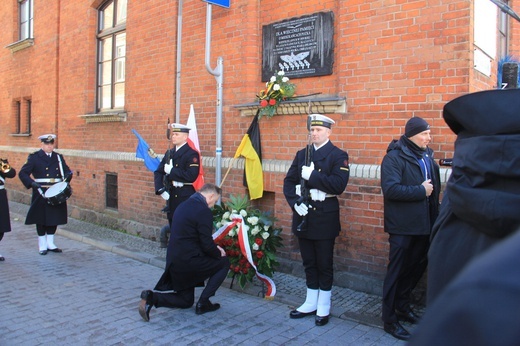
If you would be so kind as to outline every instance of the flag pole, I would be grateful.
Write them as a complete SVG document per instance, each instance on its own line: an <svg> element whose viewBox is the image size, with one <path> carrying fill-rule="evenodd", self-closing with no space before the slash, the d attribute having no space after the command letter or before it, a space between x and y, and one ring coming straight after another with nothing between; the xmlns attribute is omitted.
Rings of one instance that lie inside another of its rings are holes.
<svg viewBox="0 0 520 346"><path fill-rule="evenodd" d="M236 159L235 157L234 157L231 162L231 163L228 168L219 186L219 188L222 188L223 185L233 165Z"/></svg>

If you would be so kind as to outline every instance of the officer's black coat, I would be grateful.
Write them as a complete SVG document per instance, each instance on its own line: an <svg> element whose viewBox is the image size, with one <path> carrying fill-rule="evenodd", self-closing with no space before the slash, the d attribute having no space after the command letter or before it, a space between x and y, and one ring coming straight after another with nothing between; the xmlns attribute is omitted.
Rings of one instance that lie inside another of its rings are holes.
<svg viewBox="0 0 520 346"><path fill-rule="evenodd" d="M349 178L349 158L347 153L335 146L330 141L316 151L313 150L313 155L312 159L315 169L307 183L308 189L317 189L331 195L339 195L345 191ZM337 197L330 197L322 201L310 201L311 206L306 218L306 227L301 231L297 231L297 227L303 219L293 209L292 230L296 236L309 239L332 239L338 236L341 229L340 221L339 204ZM301 149L296 155L285 177L283 189L285 197L292 209L300 197L296 193L296 185L301 184L301 171L302 167L305 163L305 157L306 149Z"/></svg>
<svg viewBox="0 0 520 346"><path fill-rule="evenodd" d="M0 190L0 233L5 233L11 231L10 215L7 194L5 188ZM0 170L0 176L5 179L6 178L12 178L16 176L16 170L11 167L11 169L5 173ZM4 182L0 181L0 185L5 186Z"/></svg>
<svg viewBox="0 0 520 346"><path fill-rule="evenodd" d="M53 151L51 157L47 157L49 156L41 149L29 155L26 162L21 169L18 175L24 186L28 189L32 187L32 182L36 179L58 179L65 180L61 174L59 166L58 155L60 156L65 177L71 177L72 173L65 161L63 155ZM66 224L68 215L66 202L55 206L49 204L41 195L37 189L33 189L31 205L26 217L25 224L37 224L51 226ZM42 187L44 193L53 183L39 183Z"/></svg>
<svg viewBox="0 0 520 346"><path fill-rule="evenodd" d="M195 191L192 184L197 178L199 174L200 162L200 157L198 152L192 148L186 143L177 151L173 149L166 152L158 167L154 172L154 180L155 190L158 191L164 187L164 181L165 175L170 184L173 181L185 183L185 185L179 188L173 187L169 187L170 198L168 202L169 209L168 218L170 220L175 210L179 204L189 198ZM164 165L169 163L169 159L172 159L173 165L171 172L167 175L164 171Z"/></svg>

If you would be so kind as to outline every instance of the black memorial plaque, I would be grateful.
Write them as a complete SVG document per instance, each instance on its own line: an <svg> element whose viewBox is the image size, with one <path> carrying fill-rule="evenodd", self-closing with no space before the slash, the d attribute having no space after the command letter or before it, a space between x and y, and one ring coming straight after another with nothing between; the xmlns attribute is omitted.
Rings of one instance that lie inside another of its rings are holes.
<svg viewBox="0 0 520 346"><path fill-rule="evenodd" d="M262 81L268 81L275 71L284 71L286 76L290 78L297 78L326 75L332 74L334 44L333 39L333 12L321 12L310 15L286 20L268 25L263 26L263 48Z"/></svg>

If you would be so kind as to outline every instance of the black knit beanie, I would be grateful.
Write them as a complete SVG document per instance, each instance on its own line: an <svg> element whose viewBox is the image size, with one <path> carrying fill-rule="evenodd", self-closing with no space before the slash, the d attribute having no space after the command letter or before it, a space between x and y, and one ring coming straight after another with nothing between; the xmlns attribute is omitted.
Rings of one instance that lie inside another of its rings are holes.
<svg viewBox="0 0 520 346"><path fill-rule="evenodd" d="M430 129L430 127L428 123L423 119L419 117L414 117L410 119L406 122L405 129L405 136L408 138L413 137L413 136L422 132Z"/></svg>

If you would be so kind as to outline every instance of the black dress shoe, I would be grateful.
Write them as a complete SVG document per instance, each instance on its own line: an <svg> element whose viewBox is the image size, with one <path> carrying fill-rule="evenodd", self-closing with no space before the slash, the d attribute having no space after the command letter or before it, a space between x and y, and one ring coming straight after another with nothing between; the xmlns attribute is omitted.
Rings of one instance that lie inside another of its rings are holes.
<svg viewBox="0 0 520 346"><path fill-rule="evenodd" d="M0 261L5 261L5 259L1 254L0 257Z"/></svg>
<svg viewBox="0 0 520 346"><path fill-rule="evenodd" d="M153 305L153 292L150 290L145 290L141 292L141 300L139 304L139 313L142 318L146 321L148 322L150 319L149 315L151 309Z"/></svg>
<svg viewBox="0 0 520 346"><path fill-rule="evenodd" d="M417 324L419 322L420 318L419 316L415 314L412 310L405 312L397 310L395 312L399 320L402 321L409 322L413 324Z"/></svg>
<svg viewBox="0 0 520 346"><path fill-rule="evenodd" d="M47 254L47 250L40 250L39 253L41 255L46 255Z"/></svg>
<svg viewBox="0 0 520 346"><path fill-rule="evenodd" d="M196 305L196 314L200 315L201 314L218 310L220 308L220 304L216 303L215 304L211 303L209 300L206 302L198 302Z"/></svg>
<svg viewBox="0 0 520 346"><path fill-rule="evenodd" d="M298 311L299 310L294 310L290 312L290 318L293 319L297 319L302 318L308 316L314 315L316 314L316 310L307 313Z"/></svg>
<svg viewBox="0 0 520 346"><path fill-rule="evenodd" d="M325 316L316 316L315 319L315 325L318 326L322 326L326 325L329 321L329 315Z"/></svg>
<svg viewBox="0 0 520 346"><path fill-rule="evenodd" d="M62 250L60 248L57 248L53 249L48 249L48 251L49 251L57 253L62 253Z"/></svg>
<svg viewBox="0 0 520 346"><path fill-rule="evenodd" d="M409 332L398 322L393 322L395 323L384 323L384 331L390 334L394 337L401 340L409 340L410 336L411 336Z"/></svg>

